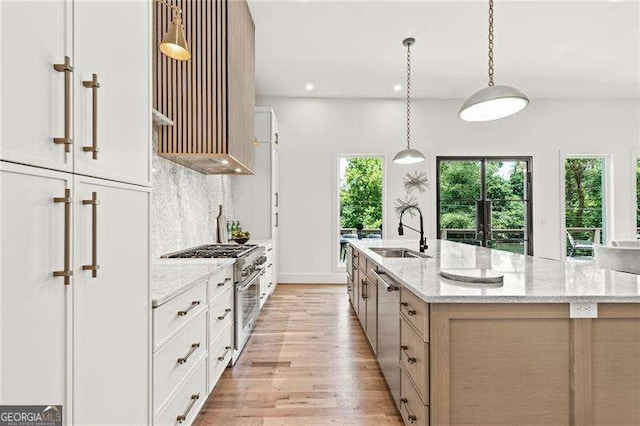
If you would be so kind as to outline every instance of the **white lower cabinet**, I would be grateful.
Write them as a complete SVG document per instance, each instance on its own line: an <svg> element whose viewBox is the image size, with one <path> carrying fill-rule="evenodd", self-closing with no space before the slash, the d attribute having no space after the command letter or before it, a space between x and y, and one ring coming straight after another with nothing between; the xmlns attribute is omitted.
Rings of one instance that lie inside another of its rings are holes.
<svg viewBox="0 0 640 426"><path fill-rule="evenodd" d="M149 189L42 169L0 162L1 233L0 332L0 404L62 404L65 423L86 424L148 424L150 352L148 233L149 207ZM111 406L119 409L104 409Z"/></svg>
<svg viewBox="0 0 640 426"><path fill-rule="evenodd" d="M233 264L208 278L171 300L153 309L153 333L154 339L153 370L153 400L154 424L159 425L191 424L230 361L233 354L234 342L234 301Z"/></svg>

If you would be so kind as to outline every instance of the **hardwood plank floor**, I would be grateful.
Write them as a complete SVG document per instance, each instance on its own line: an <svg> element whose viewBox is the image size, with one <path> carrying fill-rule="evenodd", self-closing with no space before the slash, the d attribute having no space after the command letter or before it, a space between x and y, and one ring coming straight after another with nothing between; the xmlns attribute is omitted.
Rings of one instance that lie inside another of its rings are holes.
<svg viewBox="0 0 640 426"><path fill-rule="evenodd" d="M254 425L258 426L285 425L402 425L402 419L397 411L375 358L348 300L345 287L336 285L286 285L280 284L265 305L256 324L255 330L237 364L232 368L228 368L205 404L194 425L199 426L222 425Z"/></svg>

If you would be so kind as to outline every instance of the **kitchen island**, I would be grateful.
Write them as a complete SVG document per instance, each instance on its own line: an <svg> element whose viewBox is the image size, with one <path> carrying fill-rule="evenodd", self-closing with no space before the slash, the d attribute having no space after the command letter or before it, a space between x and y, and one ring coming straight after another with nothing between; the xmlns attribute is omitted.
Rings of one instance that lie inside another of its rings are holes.
<svg viewBox="0 0 640 426"><path fill-rule="evenodd" d="M386 257L382 254L403 255L402 250L386 252L380 249L417 249L417 242L409 240L355 240L350 243L347 265L349 297L383 370L391 391L406 423L422 425L640 425L640 276L601 269L589 264L568 263L525 256L446 241L428 241L427 258L407 251L407 257ZM442 269L489 269L505 276L502 284L476 284L449 280L438 275ZM389 299L395 288L400 297Z"/></svg>

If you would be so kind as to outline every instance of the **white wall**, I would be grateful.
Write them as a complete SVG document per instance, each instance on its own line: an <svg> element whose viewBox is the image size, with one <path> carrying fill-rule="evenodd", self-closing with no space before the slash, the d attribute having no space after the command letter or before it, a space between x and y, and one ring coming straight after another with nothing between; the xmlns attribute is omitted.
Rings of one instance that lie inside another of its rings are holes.
<svg viewBox="0 0 640 426"><path fill-rule="evenodd" d="M337 156L341 154L377 154L386 156L385 238L397 237L397 219L393 210L393 201L404 194L402 178L406 171L425 170L430 174L431 188L420 202L426 214L426 225L429 238L434 238L436 233L435 206L435 159L437 155L533 155L533 178L534 252L536 256L562 259L561 186L561 159L563 155L593 153L610 155L613 166L612 181L614 212L612 216L610 238L629 239L635 237L635 219L634 176L631 157L637 155L640 137L639 101L582 101L536 100L521 114L492 123L467 123L458 119L456 114L461 102L448 100L413 100L412 144L428 156L427 162L417 166L399 166L391 162L393 155L406 143L404 102L400 100L370 100L278 98L258 99L257 105L273 107L280 123L280 164L281 224L280 231L281 263L280 282L344 282L344 276L334 265L336 174ZM409 238L418 239L411 231L405 231Z"/></svg>

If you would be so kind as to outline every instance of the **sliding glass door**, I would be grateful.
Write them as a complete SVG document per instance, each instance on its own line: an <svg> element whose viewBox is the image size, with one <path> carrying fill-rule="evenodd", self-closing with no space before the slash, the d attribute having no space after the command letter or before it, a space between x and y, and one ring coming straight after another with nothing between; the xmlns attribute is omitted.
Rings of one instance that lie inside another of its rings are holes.
<svg viewBox="0 0 640 426"><path fill-rule="evenodd" d="M533 253L531 234L532 229L531 200L531 157L437 157L437 208L438 238L529 255Z"/></svg>

